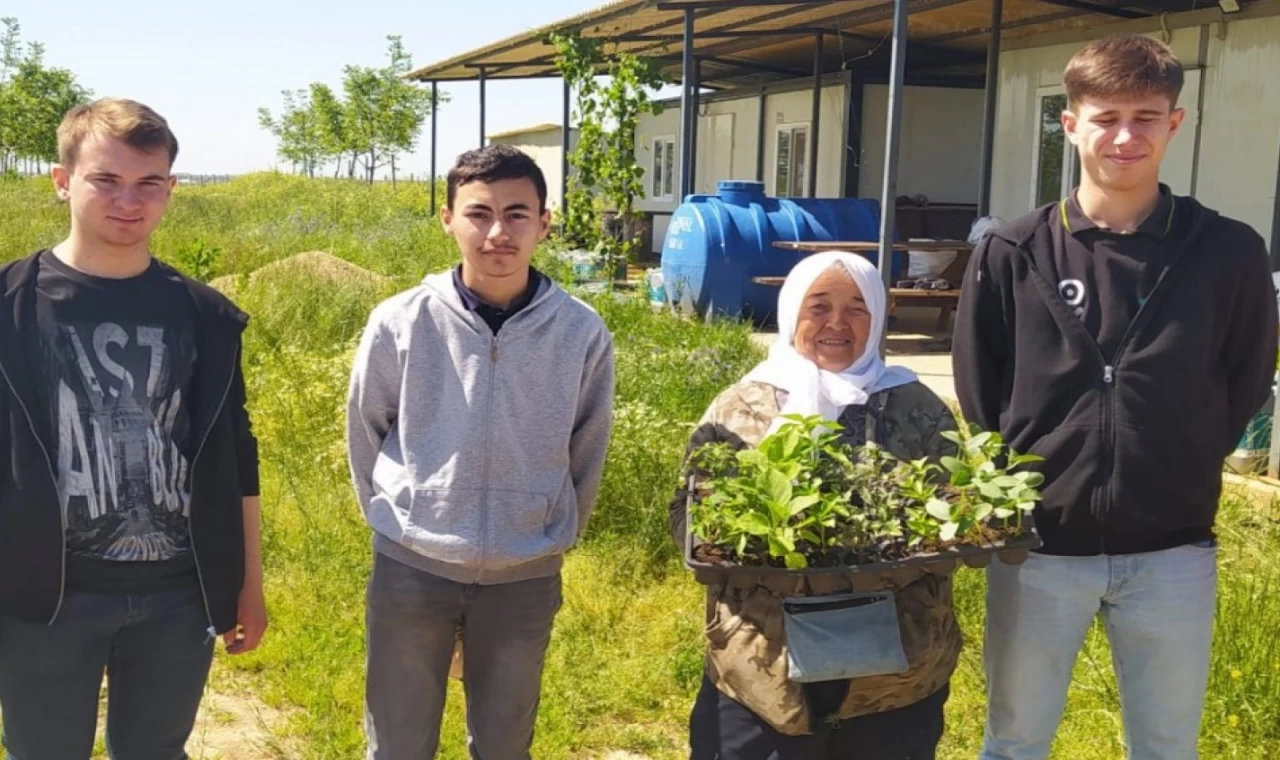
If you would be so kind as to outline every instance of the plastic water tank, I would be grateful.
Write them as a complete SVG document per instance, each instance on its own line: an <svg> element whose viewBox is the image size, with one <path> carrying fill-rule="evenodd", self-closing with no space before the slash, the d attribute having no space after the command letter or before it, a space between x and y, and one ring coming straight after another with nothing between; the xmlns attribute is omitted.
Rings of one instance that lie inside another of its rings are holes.
<svg viewBox="0 0 1280 760"><path fill-rule="evenodd" d="M751 282L754 277L785 276L804 254L775 248L774 241L875 241L879 233L879 201L866 199L782 199L765 196L763 183L751 181L720 181L717 195L691 195L675 210L666 232L660 264L669 304L698 314L749 318L759 323L773 322L779 288ZM877 254L869 253L870 261L877 262ZM895 270L899 269L899 256L895 256Z"/></svg>

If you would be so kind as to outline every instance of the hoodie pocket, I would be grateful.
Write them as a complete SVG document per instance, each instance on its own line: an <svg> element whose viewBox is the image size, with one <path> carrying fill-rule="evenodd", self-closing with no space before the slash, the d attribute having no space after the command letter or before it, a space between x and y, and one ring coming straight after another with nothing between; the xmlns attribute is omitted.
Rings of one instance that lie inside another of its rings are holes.
<svg viewBox="0 0 1280 760"><path fill-rule="evenodd" d="M438 561L466 565L476 565L480 560L483 535L481 519L484 491L480 489L436 488L413 488L407 523L405 527L403 542L408 548Z"/></svg>
<svg viewBox="0 0 1280 760"><path fill-rule="evenodd" d="M576 536L576 521L553 520L554 511L550 499L544 494L522 491L490 489L484 509L484 523L486 527L484 562L486 569L500 570L562 553L569 548Z"/></svg>

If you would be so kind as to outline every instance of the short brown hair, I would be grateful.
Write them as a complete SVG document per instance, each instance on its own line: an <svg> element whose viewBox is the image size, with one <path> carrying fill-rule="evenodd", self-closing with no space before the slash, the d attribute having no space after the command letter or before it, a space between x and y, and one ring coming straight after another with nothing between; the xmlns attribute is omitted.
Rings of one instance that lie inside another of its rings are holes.
<svg viewBox="0 0 1280 760"><path fill-rule="evenodd" d="M1154 94L1164 95L1170 100L1171 106L1176 106L1184 83L1184 75L1181 63L1168 46L1146 35L1119 35L1096 40L1075 54L1066 67L1063 79L1070 107L1075 108L1084 98L1097 97L1108 98L1142 96Z"/></svg>
<svg viewBox="0 0 1280 760"><path fill-rule="evenodd" d="M66 114L57 131L58 153L59 164L72 169L81 145L86 138L94 134L116 138L136 149L150 152L164 149L168 155L171 168L178 154L178 142L164 118L147 106L131 100L114 98L104 98L88 104L75 107Z"/></svg>

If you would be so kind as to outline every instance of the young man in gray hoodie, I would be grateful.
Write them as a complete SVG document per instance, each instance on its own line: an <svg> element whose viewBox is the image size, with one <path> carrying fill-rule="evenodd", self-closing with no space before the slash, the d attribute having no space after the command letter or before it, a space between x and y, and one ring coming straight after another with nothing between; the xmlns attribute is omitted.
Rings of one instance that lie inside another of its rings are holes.
<svg viewBox="0 0 1280 760"><path fill-rule="evenodd" d="M420 285L377 306L358 347L349 393L347 443L354 486L374 536L375 560L368 590L366 724L370 760L420 760L436 753L456 630L462 629L470 752L474 760L521 760L530 757L545 652L561 601L561 558L583 533L597 496L610 434L614 377L612 338L598 314L530 266L531 255L550 229L544 176L532 159L512 147L497 145L465 153L450 173L441 221L462 249L461 266L426 277Z"/></svg>

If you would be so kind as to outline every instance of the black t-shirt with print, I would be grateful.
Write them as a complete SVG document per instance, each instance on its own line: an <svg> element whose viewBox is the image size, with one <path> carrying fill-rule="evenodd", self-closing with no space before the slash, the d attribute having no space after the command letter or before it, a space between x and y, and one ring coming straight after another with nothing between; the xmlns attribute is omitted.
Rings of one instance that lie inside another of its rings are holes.
<svg viewBox="0 0 1280 760"><path fill-rule="evenodd" d="M1176 204L1168 188L1162 185L1157 207L1132 234L1121 234L1100 228L1085 216L1074 195L1060 203L1058 214L1064 229L1064 245L1054 251L1057 274L1056 285L1061 296L1081 319L1108 361L1113 358L1125 333L1141 305L1153 290L1168 262L1170 237L1179 234Z"/></svg>
<svg viewBox="0 0 1280 760"><path fill-rule="evenodd" d="M189 414L196 349L194 305L181 283L169 280L155 262L142 274L122 280L94 277L75 270L46 250L40 256L36 288L37 334L33 366L41 373L42 408L49 410L56 445L49 455L54 468L66 526L66 576L68 589L103 592L140 592L172 588L196 581L188 520L193 436Z"/></svg>

